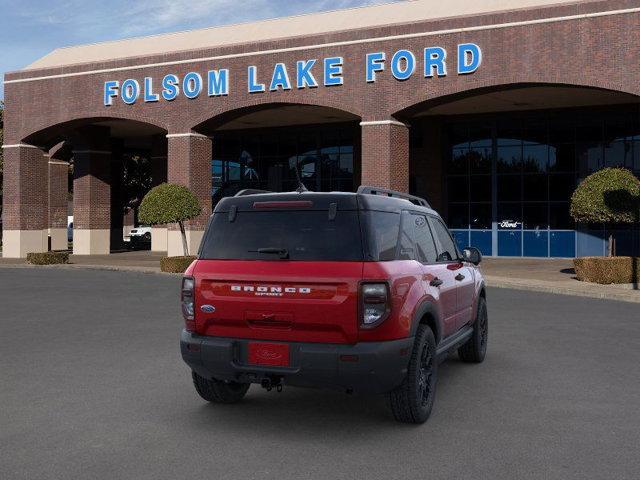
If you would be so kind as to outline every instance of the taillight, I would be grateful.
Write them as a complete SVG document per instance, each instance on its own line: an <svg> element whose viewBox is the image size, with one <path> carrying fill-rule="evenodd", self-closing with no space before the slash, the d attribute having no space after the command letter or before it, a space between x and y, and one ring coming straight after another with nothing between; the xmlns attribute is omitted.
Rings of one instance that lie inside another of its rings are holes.
<svg viewBox="0 0 640 480"><path fill-rule="evenodd" d="M385 283L363 283L361 286L361 313L362 311L361 326L364 328L371 328L376 326L382 322L388 317L390 310L390 298L388 285Z"/></svg>
<svg viewBox="0 0 640 480"><path fill-rule="evenodd" d="M195 278L186 276L182 278L181 301L182 311L186 326L187 331L195 331L194 310L194 294Z"/></svg>

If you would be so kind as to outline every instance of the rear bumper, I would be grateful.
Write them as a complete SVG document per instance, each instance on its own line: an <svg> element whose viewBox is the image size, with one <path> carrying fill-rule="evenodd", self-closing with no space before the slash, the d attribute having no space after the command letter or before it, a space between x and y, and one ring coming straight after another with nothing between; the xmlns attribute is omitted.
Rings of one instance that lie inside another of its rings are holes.
<svg viewBox="0 0 640 480"><path fill-rule="evenodd" d="M414 339L410 338L383 342L364 342L353 345L307 343L290 343L290 367L270 367L250 365L246 363L249 340L202 336L182 330L181 339L181 351L184 361L199 375L208 378L249 383L259 383L266 378L281 378L284 384L305 387L327 388L365 393L387 393L401 384L406 375Z"/></svg>

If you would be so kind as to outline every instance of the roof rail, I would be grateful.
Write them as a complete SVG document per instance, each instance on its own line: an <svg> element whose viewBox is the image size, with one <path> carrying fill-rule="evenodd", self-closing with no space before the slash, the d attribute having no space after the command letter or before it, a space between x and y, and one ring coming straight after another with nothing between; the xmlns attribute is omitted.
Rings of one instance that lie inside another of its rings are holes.
<svg viewBox="0 0 640 480"><path fill-rule="evenodd" d="M423 198L415 196L405 193L397 191L381 188L371 186L361 185L356 192L359 194L365 194L378 195L397 198L403 199L407 200L416 205L431 208L430 204Z"/></svg>
<svg viewBox="0 0 640 480"><path fill-rule="evenodd" d="M238 191L234 196L234 197L238 197L251 195L269 193L273 193L273 192L265 190L253 189L245 189Z"/></svg>

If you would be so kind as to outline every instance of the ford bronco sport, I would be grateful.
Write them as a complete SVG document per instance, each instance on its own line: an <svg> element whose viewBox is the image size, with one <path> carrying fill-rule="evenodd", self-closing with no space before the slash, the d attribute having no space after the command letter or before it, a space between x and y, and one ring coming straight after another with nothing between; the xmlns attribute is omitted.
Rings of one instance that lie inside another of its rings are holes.
<svg viewBox="0 0 640 480"><path fill-rule="evenodd" d="M196 391L205 400L217 403L240 402L253 382L280 391L283 385L332 388L347 392L388 393L393 416L401 422L422 423L429 417L434 399L438 363L455 349L464 362L483 362L487 346L488 324L484 279L477 267L482 257L475 247L460 251L442 220L424 199L374 187L360 187L357 193L314 193L310 192L268 193L245 191L219 201L211 217L196 260L188 267L182 282L182 310L186 324L180 340L183 359L190 366Z"/></svg>

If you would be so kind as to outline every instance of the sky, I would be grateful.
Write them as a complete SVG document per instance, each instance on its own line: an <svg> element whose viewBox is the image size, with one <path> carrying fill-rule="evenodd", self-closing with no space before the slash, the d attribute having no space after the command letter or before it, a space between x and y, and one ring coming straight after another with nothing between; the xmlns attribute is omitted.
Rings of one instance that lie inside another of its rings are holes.
<svg viewBox="0 0 640 480"><path fill-rule="evenodd" d="M394 0L139 0L112 0L108 2L93 0L69 0L63 1L41 0L0 0L0 75L23 68L56 48L96 42L243 22L262 19L375 4L386 3ZM4 88L0 83L0 99L4 99Z"/></svg>

